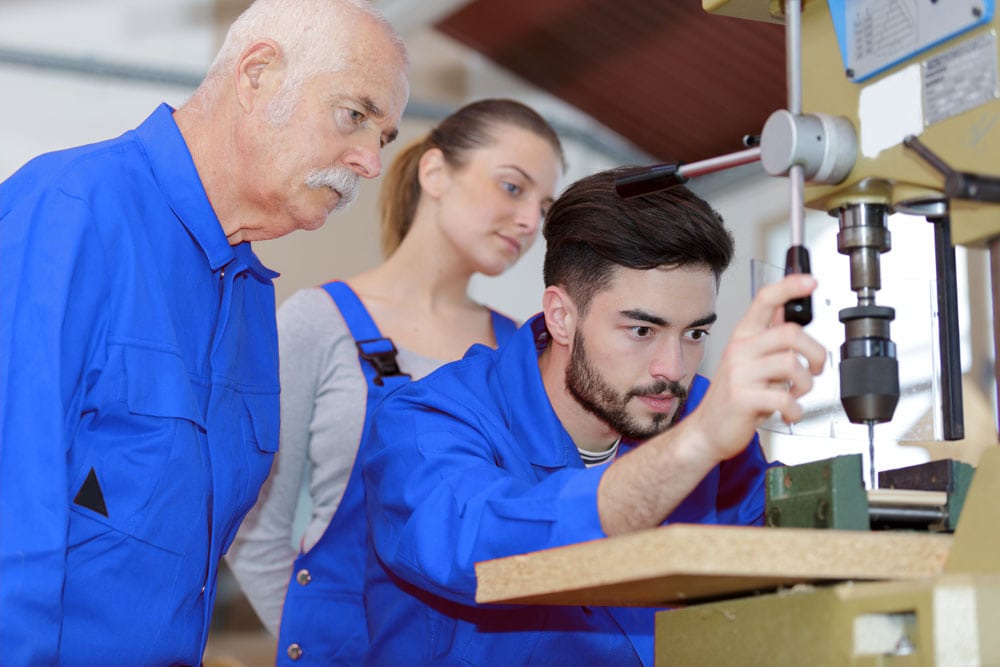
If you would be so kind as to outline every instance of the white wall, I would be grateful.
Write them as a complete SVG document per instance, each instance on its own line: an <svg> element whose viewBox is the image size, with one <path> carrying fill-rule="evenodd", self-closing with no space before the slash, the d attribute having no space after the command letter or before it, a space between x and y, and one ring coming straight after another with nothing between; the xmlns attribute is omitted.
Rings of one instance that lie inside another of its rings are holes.
<svg viewBox="0 0 1000 667"><path fill-rule="evenodd" d="M38 55L41 66L44 58L61 59L94 71L106 64L139 68L145 73L164 71L197 82L214 55L220 35L213 23L211 4L205 0L37 0L33 2L0 3L0 49ZM138 125L162 101L178 107L189 97L194 85L164 85L55 69L11 64L0 59L0 89L5 91L0 108L0 180L7 177L32 156L48 151L110 138ZM606 136L609 142L621 141L583 115L551 97L499 71L483 58L433 31L425 29L406 36L413 63L411 105L448 111L475 97L509 95L533 105L550 119L581 134ZM265 264L282 274L275 284L279 303L297 289L360 272L380 262L377 198L380 181L364 181L359 197L347 211L333 214L321 231L297 232L280 239L255 244L255 250ZM541 291L541 258L545 250L539 242L514 269L499 278L475 277L472 295L521 320L538 310ZM566 150L570 168L565 183L616 163L589 146L566 138ZM409 112L401 124L399 139L388 147L384 156L387 164L401 147L426 133L433 120ZM624 153L635 150L620 142Z"/></svg>

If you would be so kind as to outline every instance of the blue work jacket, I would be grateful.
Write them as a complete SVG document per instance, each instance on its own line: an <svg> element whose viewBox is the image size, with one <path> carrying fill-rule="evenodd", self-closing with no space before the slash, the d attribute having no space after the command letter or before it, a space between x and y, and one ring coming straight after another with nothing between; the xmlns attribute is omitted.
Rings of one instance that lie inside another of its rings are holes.
<svg viewBox="0 0 1000 667"><path fill-rule="evenodd" d="M362 449L371 549L366 565L365 598L371 643L366 665L617 665L653 665L654 609L565 606L476 606L474 563L605 537L598 517L596 491L606 466L585 469L575 445L550 406L540 375L537 357L548 341L541 315L522 326L509 344L496 351L481 347L471 350L464 359L396 391L376 409L370 437ZM764 512L764 478L767 465L756 435L741 454L713 469L665 522L761 525ZM700 375L693 380L684 414L697 407L709 383ZM619 456L641 445L623 440Z"/></svg>
<svg viewBox="0 0 1000 667"><path fill-rule="evenodd" d="M0 663L7 665L200 665L211 617L219 559L256 496L277 448L279 398L273 277L246 244L230 246L203 189L191 157L168 106L162 105L140 126L116 139L37 157L0 185Z"/></svg>

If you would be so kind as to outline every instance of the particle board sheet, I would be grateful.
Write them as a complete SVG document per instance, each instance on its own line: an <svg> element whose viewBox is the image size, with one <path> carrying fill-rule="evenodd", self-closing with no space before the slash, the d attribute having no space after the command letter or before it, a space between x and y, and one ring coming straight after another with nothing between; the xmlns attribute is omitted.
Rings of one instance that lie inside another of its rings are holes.
<svg viewBox="0 0 1000 667"><path fill-rule="evenodd" d="M904 532L882 532L718 526L676 524L629 534L477 563L477 603L637 606L660 606L748 594L801 584L830 583L849 580L887 580L932 577L941 573L953 540L950 535Z"/></svg>

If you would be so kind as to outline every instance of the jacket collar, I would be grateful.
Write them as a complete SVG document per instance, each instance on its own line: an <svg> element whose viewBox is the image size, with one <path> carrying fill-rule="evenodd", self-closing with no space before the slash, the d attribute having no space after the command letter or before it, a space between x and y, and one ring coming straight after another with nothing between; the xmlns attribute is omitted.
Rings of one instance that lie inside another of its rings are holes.
<svg viewBox="0 0 1000 667"><path fill-rule="evenodd" d="M544 387L538 363L539 354L548 346L549 337L542 314L537 314L522 325L511 340L499 350L498 367L500 389L505 397L506 419L514 439L532 464L547 468L560 468L575 464L582 465L576 446L556 415Z"/></svg>
<svg viewBox="0 0 1000 667"><path fill-rule="evenodd" d="M213 271L219 270L234 260L251 271L258 279L267 282L280 275L264 266L245 243L246 248L238 250L231 246L209 201L187 145L173 118L174 109L164 102L136 130L137 137L146 155L155 178L171 209L205 254Z"/></svg>

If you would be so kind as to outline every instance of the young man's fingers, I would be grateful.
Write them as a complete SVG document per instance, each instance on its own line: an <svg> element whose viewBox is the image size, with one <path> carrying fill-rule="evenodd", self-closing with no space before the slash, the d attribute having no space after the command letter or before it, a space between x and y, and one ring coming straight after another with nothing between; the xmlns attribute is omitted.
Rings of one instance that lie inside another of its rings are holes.
<svg viewBox="0 0 1000 667"><path fill-rule="evenodd" d="M783 309L786 302L812 294L817 285L815 278L809 274L790 274L780 281L767 285L760 289L737 328L743 329L745 334L751 334L769 327L775 319L778 310Z"/></svg>

